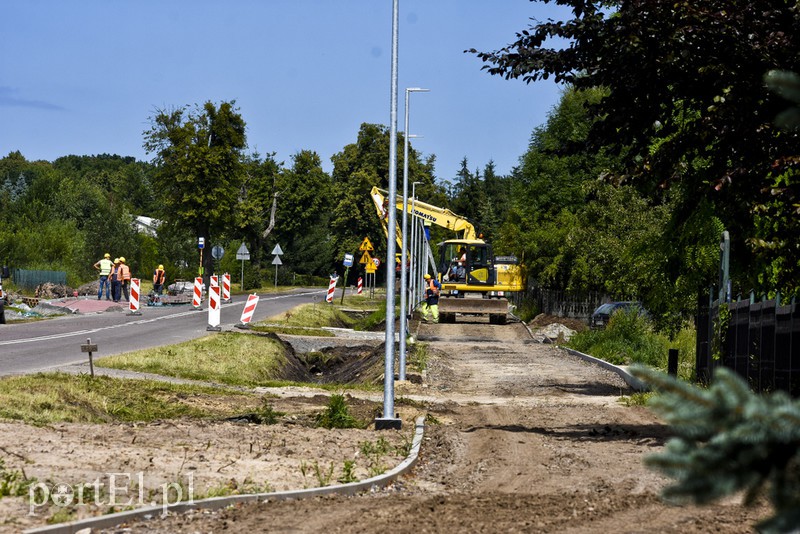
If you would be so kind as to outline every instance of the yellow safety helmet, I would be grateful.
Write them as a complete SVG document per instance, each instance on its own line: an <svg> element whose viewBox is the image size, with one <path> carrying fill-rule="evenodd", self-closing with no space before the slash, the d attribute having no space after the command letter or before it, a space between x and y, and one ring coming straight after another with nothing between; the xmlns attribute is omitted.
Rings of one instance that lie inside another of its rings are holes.
<svg viewBox="0 0 800 534"><path fill-rule="evenodd" d="M424 276L424 279L428 280L432 278L430 274L426 273Z"/></svg>
<svg viewBox="0 0 800 534"><path fill-rule="evenodd" d="M110 254L109 253L105 253L104 256L104 258L110 258Z"/></svg>
<svg viewBox="0 0 800 534"><path fill-rule="evenodd" d="M120 257L119 260L121 263L125 263L126 261L124 257Z"/></svg>
<svg viewBox="0 0 800 534"><path fill-rule="evenodd" d="M113 261L114 263L118 263L120 262L119 258L115 258Z"/></svg>
<svg viewBox="0 0 800 534"><path fill-rule="evenodd" d="M159 264L158 269L163 270L164 268L165 267L161 264Z"/></svg>

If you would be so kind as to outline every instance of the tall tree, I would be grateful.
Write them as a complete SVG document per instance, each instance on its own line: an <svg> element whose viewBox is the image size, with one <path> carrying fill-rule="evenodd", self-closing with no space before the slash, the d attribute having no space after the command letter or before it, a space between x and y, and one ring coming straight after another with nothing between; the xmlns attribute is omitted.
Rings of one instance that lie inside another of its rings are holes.
<svg viewBox="0 0 800 534"><path fill-rule="evenodd" d="M381 246L384 236L369 194L372 187L388 188L389 132L385 126L365 123L361 125L356 142L345 146L343 150L332 157L334 166L332 175L333 185L331 221L331 240L334 259L340 262L344 253L354 253L364 237L369 237L378 249L375 254L385 253L385 248ZM409 150L409 182L422 182L415 192L420 199L426 201L442 194L434 182L433 170L434 158L421 162L418 152L411 146ZM398 171L398 193L402 192L402 173ZM402 153L403 137L398 138L398 153ZM403 169L403 162L401 158L398 162L398 169Z"/></svg>
<svg viewBox="0 0 800 534"><path fill-rule="evenodd" d="M732 3L724 0L681 0L676 3L638 0L620 3L617 12L608 14L606 1L557 0L572 9L572 20L540 22L517 34L516 42L495 52L472 52L485 61L489 73L533 82L551 77L579 88L605 87L609 93L594 106L594 114L602 118L591 127L587 142L594 149L609 148L621 157L625 167L616 177L633 181L656 200L666 188L680 186L680 200L674 211L676 218L686 219L705 201L709 201L734 237L734 259L751 274L778 262L782 271L773 277L796 292L800 286L800 263L795 258L784 263L786 250L773 244L786 242L791 236L778 230L792 226L783 224L754 224L754 216L796 216L796 208L784 211L763 209L777 201L786 204L799 187L796 171L798 134L778 131L772 120L787 106L784 100L764 87L763 76L772 69L800 70L800 21L793 3L780 0L758 0ZM755 251L761 260L754 266L746 247ZM557 48L549 46L551 39L558 42ZM794 258L800 257L800 249L795 248ZM751 276L749 283L760 283Z"/></svg>
<svg viewBox="0 0 800 534"><path fill-rule="evenodd" d="M212 236L216 236L232 223L242 179L242 151L246 147L245 122L235 106L235 101L221 103L218 107L208 101L201 107L185 107L170 111L160 110L151 119L151 128L144 133L144 147L148 154L153 154L156 168L153 178L153 185L158 193L163 208L159 216L162 220L191 229L210 245ZM213 261L209 250L203 256L205 271L209 275L213 267Z"/></svg>
<svg viewBox="0 0 800 534"><path fill-rule="evenodd" d="M331 194L332 181L322 168L319 154L309 150L303 150L292 156L292 166L281 173L278 179L277 188L279 192L276 231L276 240L281 243L285 254L286 262L299 272L322 276L329 274L331 254L330 249L330 211L332 203Z"/></svg>

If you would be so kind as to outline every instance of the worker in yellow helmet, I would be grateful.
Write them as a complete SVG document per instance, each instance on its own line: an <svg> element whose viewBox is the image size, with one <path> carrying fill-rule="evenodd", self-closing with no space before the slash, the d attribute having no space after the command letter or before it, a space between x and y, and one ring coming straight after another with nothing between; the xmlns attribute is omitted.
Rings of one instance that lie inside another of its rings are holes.
<svg viewBox="0 0 800 534"><path fill-rule="evenodd" d="M439 317L438 304L441 287L441 285L437 279L433 278L429 273L424 274L425 300L421 306L421 310L423 321L428 322L429 315L432 316L433 323L438 323Z"/></svg>
<svg viewBox="0 0 800 534"><path fill-rule="evenodd" d="M114 302L119 302L120 296L121 284L119 278L119 272L120 262L118 257L113 259L113 265L110 277L111 281L111 290L112 298Z"/></svg>
<svg viewBox="0 0 800 534"><path fill-rule="evenodd" d="M98 300L102 300L103 289L105 286L106 300L110 300L110 282L109 277L111 273L113 266L109 253L105 253L103 258L94 264L94 268L99 271L99 281Z"/></svg>
<svg viewBox="0 0 800 534"><path fill-rule="evenodd" d="M125 298L125 301L129 301L129 288L131 279L131 275L130 268L126 264L125 258L121 256L119 259L120 263L118 271L118 280L120 283L121 291Z"/></svg>
<svg viewBox="0 0 800 534"><path fill-rule="evenodd" d="M165 281L165 275L164 266L160 263L157 268L154 272L153 279L153 290L156 295L161 295L162 293L163 285Z"/></svg>

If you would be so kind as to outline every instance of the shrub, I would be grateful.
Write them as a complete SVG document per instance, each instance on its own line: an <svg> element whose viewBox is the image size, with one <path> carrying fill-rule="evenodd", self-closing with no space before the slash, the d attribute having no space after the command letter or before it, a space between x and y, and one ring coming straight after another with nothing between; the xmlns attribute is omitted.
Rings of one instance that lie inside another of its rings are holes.
<svg viewBox="0 0 800 534"><path fill-rule="evenodd" d="M316 422L317 426L330 429L335 428L364 428L365 425L350 414L349 408L343 395L339 394L333 394L330 399L328 405L324 411L317 415Z"/></svg>

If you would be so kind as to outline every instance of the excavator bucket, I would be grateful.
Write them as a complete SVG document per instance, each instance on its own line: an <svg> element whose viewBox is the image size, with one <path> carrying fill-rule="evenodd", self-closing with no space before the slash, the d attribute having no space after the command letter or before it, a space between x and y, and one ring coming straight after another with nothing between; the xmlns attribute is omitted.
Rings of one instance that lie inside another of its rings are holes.
<svg viewBox="0 0 800 534"><path fill-rule="evenodd" d="M491 324L505 324L507 319L508 309L508 301L504 299L443 297L439 299L439 312L440 322L447 323L454 323L456 319L456 314L469 315L488 315Z"/></svg>

